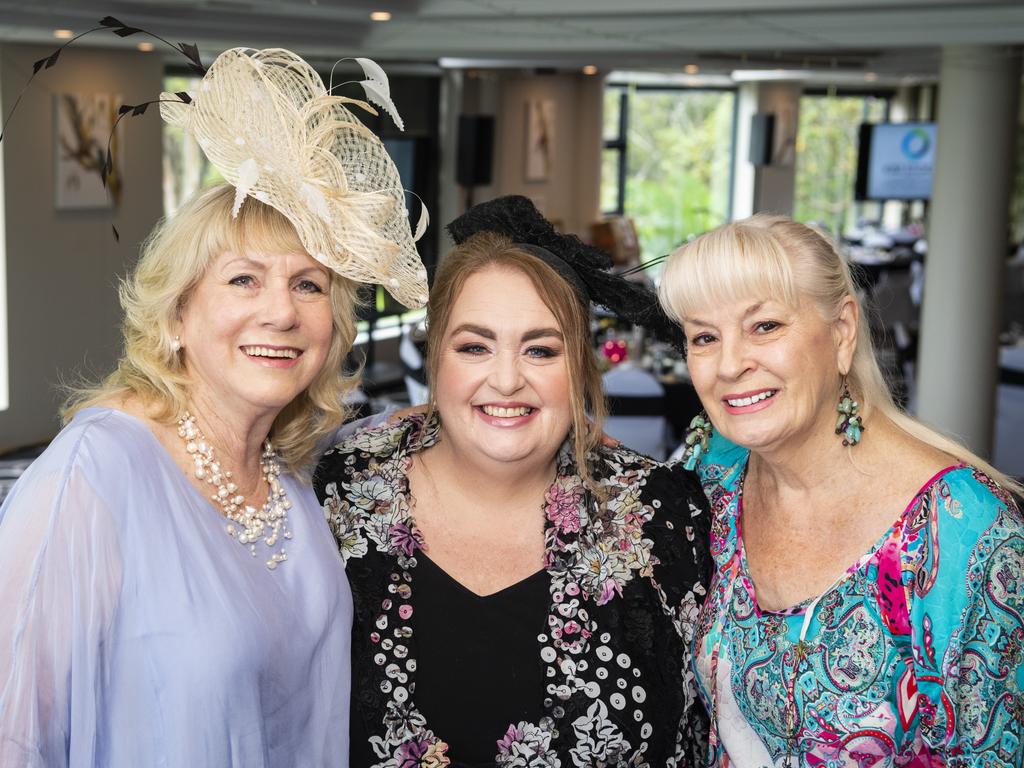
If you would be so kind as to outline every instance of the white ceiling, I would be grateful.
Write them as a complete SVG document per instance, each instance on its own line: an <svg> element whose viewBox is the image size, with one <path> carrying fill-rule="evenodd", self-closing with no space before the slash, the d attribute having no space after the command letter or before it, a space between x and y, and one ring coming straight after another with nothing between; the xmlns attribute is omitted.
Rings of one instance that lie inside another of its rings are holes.
<svg viewBox="0 0 1024 768"><path fill-rule="evenodd" d="M314 59L333 60L343 56L366 55L385 61L437 62L441 58L509 66L575 67L590 63L606 69L668 67L697 63L704 73L758 67L877 72L881 75L929 74L936 72L939 46L951 44L1018 45L1024 43L1024 0L101 0L0 2L0 40L53 43L53 28L83 31L107 14L165 36L173 42L197 42L206 61L226 46L286 46ZM105 32L91 36L92 44L135 45L139 36L121 40ZM390 10L394 16L389 22L371 22L371 10Z"/></svg>

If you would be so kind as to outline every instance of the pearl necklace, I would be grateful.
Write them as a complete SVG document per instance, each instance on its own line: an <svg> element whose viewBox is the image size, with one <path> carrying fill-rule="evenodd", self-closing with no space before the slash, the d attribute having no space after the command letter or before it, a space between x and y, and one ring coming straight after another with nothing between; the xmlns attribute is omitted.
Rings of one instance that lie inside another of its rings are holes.
<svg viewBox="0 0 1024 768"><path fill-rule="evenodd" d="M230 521L226 528L227 533L244 545L248 545L252 556L256 557L256 542L262 539L267 546L273 548L281 537L291 540L292 534L288 527L287 512L291 504L279 479L279 460L268 439L264 442L261 463L262 475L270 490L267 500L259 510L245 503L244 495L236 494L237 485L231 481L232 472L222 469L214 454L214 449L197 425L195 418L187 410L178 421L178 434L183 439L187 453L193 458L195 477L215 487L216 491L209 498L220 506L225 517ZM265 565L272 571L288 557L282 546L277 553L272 553Z"/></svg>

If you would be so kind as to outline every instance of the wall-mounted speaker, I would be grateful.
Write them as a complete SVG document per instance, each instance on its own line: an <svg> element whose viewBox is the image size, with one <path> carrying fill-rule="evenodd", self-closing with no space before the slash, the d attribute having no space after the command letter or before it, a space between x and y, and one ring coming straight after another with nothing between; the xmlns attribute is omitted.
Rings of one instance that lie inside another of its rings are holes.
<svg viewBox="0 0 1024 768"><path fill-rule="evenodd" d="M771 165L772 161L774 141L775 115L770 113L757 113L752 116L751 123L749 161L756 166Z"/></svg>
<svg viewBox="0 0 1024 768"><path fill-rule="evenodd" d="M495 117L483 115L460 115L458 119L457 145L456 180L459 185L465 187L483 186L491 183L492 175Z"/></svg>

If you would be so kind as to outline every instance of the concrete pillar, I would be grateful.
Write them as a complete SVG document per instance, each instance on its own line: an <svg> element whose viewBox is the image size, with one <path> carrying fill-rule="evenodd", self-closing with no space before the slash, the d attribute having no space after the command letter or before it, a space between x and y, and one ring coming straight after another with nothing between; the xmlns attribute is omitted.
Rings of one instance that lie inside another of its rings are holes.
<svg viewBox="0 0 1024 768"><path fill-rule="evenodd" d="M1008 206L1014 162L1014 147L1021 74L1021 58L1004 47L952 46L943 49L940 79L936 166L930 214L920 352L918 363L918 415L925 421L963 440L973 451L987 457L991 451L997 379L998 335L1008 233Z"/></svg>
<svg viewBox="0 0 1024 768"><path fill-rule="evenodd" d="M732 215L734 219L742 219L756 212L767 212L792 215L794 208L796 156L796 142L799 119L799 103L802 87L801 83L769 81L741 84L737 91L736 132ZM774 132L770 165L755 166L750 163L751 119L755 113L774 115Z"/></svg>
<svg viewBox="0 0 1024 768"><path fill-rule="evenodd" d="M568 212L565 231L575 233L589 243L591 225L601 220L600 194L603 142L603 113L604 83L602 77L576 75L576 100L574 111L578 121L569 129L574 132L575 166L572 176L575 183L572 192L573 203Z"/></svg>
<svg viewBox="0 0 1024 768"><path fill-rule="evenodd" d="M456 180L456 169L458 150L458 118L463 110L463 87L464 75L461 70L446 70L442 76L440 90L440 112L439 116L440 130L439 195L438 209L431 223L434 227L442 228L464 211L461 192ZM448 252L450 245L447 234L441 234L439 241L439 256Z"/></svg>
<svg viewBox="0 0 1024 768"><path fill-rule="evenodd" d="M733 185L732 216L734 220L740 220L748 217L754 213L755 181L755 167L750 161L751 120L758 110L758 83L741 83L737 89L734 166L733 167Z"/></svg>
<svg viewBox="0 0 1024 768"><path fill-rule="evenodd" d="M492 180L490 185L475 187L472 195L474 204L492 199L500 194L502 167L501 159L506 139L502 116L502 98L506 74L497 70L472 70L464 73L461 107L463 113L479 115L490 115L495 117L494 138L494 153L492 159ZM459 187L459 214L466 209L466 189Z"/></svg>
<svg viewBox="0 0 1024 768"><path fill-rule="evenodd" d="M796 145L799 122L799 104L802 91L802 82L775 82L760 82L758 97L758 112L773 114L775 118L772 156L770 165L756 167L754 210L758 212L768 212L792 216L794 211L796 160Z"/></svg>

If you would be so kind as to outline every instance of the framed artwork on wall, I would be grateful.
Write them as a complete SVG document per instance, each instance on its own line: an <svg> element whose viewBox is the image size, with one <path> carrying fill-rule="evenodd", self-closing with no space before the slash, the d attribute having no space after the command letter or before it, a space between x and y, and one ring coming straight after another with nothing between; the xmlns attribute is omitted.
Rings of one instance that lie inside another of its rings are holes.
<svg viewBox="0 0 1024 768"><path fill-rule="evenodd" d="M525 181L530 182L546 181L550 175L554 157L555 125L555 100L538 98L528 100L526 107Z"/></svg>
<svg viewBox="0 0 1024 768"><path fill-rule="evenodd" d="M55 130L55 205L58 210L73 210L109 208L119 204L122 190L120 129L111 137L111 129L117 119L121 98L116 95L99 93L95 94L54 94ZM109 196L103 185L102 174L109 139L114 169L108 180Z"/></svg>

